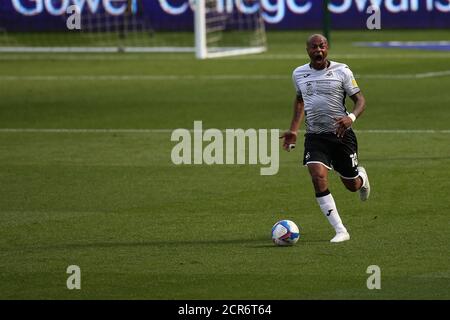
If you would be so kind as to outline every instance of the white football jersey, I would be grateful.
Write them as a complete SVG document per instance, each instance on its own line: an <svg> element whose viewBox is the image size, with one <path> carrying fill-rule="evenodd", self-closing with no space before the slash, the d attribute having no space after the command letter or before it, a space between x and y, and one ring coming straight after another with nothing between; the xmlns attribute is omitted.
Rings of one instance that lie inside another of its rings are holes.
<svg viewBox="0 0 450 320"><path fill-rule="evenodd" d="M345 99L346 95L351 96L359 92L360 90L352 72L347 65L338 62L330 61L330 66L322 70L316 70L311 67L309 63L295 69L293 73L293 82L298 96L302 98L304 102L306 133L335 133L336 129L335 124L336 118L348 115L345 105Z"/></svg>

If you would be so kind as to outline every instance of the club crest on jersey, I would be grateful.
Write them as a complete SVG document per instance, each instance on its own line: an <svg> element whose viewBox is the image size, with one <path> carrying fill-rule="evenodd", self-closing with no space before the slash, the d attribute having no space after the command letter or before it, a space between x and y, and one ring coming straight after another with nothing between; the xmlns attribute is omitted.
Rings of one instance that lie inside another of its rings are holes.
<svg viewBox="0 0 450 320"><path fill-rule="evenodd" d="M332 77L333 76L333 72L331 71L330 71L324 76L328 77Z"/></svg>

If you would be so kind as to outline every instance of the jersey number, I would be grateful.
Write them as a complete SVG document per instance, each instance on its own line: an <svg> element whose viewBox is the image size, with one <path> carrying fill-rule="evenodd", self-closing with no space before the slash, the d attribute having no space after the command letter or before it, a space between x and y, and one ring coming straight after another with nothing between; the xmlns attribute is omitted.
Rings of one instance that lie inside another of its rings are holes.
<svg viewBox="0 0 450 320"><path fill-rule="evenodd" d="M358 165L358 161L357 154L355 153L351 155L350 156L352 163L352 167L356 167Z"/></svg>

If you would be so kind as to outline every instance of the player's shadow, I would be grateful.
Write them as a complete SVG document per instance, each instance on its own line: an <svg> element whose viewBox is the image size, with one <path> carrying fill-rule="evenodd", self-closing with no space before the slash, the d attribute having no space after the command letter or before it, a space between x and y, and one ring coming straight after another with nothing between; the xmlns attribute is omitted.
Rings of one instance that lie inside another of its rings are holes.
<svg viewBox="0 0 450 320"><path fill-rule="evenodd" d="M94 249L127 248L152 247L160 249L166 247L197 247L226 246L230 246L256 249L265 248L285 248L283 247L275 246L269 237L265 236L253 238L226 239L208 240L209 239L193 240L169 240L127 241L90 242L66 243L57 244L57 245L44 246L37 245L26 248L21 248L21 250L26 250L28 249L33 251L40 250L71 250ZM302 239L298 242L298 246L303 244L307 245L324 243L330 240L312 239ZM287 249L292 246L286 246Z"/></svg>
<svg viewBox="0 0 450 320"><path fill-rule="evenodd" d="M329 240L323 239L303 239L303 238L299 240L295 246L295 247L305 245L318 245L326 243L329 243ZM246 247L255 248L276 248L274 249L283 248L289 248L293 246L276 246L269 240L264 242L266 243L262 244L250 244Z"/></svg>
<svg viewBox="0 0 450 320"><path fill-rule="evenodd" d="M271 244L270 238L264 237L257 238L225 239L210 240L206 239L196 240L171 240L169 239L165 240L131 241L119 241L97 242L90 242L68 243L49 246L41 246L37 245L29 248L31 250L70 250L100 248L98 249L119 248L127 248L150 247L160 248L169 247L183 247L220 246L224 245L227 246L231 245L241 247L248 247L252 245L267 243Z"/></svg>

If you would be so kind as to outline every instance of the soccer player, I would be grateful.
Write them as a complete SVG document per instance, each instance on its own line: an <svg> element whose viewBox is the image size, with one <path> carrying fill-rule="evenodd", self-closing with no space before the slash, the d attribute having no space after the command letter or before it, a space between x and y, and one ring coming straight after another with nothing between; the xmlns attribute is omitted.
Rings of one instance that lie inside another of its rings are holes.
<svg viewBox="0 0 450 320"><path fill-rule="evenodd" d="M334 169L339 173L341 180L347 189L353 192L359 191L360 198L363 202L368 199L370 191L369 181L365 168L358 166L357 149L357 140L354 132L351 127L353 123L362 113L365 108L365 99L349 67L344 64L328 60L328 42L326 38L318 33L309 37L306 44L306 49L310 58L310 62L295 69L293 73L293 80L296 91L296 98L294 102L294 112L289 131L285 132L280 138L284 138L283 148L289 152L295 145L300 124L304 117L306 128L303 163L308 169L312 179L317 201L323 213L335 230L336 235L329 241L335 243L349 240L350 236L339 215L334 199L328 188L328 171ZM351 114L347 112L344 99L348 95L355 103Z"/></svg>

